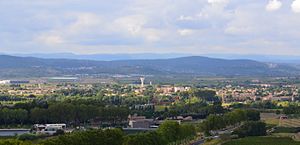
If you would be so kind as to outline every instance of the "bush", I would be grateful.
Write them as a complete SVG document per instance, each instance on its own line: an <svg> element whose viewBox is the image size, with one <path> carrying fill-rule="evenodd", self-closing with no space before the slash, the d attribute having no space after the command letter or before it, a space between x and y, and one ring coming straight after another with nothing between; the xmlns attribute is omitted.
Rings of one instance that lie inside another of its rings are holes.
<svg viewBox="0 0 300 145"><path fill-rule="evenodd" d="M62 135L49 139L45 140L40 144L47 145L121 145L123 141L123 133L121 130L117 129L108 129L106 130L92 130L80 132L76 132L69 134Z"/></svg>
<svg viewBox="0 0 300 145"><path fill-rule="evenodd" d="M266 124L264 122L256 121L247 121L249 122L245 122L242 126L235 130L233 134L237 134L239 137L254 136L265 136L266 134Z"/></svg>
<svg viewBox="0 0 300 145"><path fill-rule="evenodd" d="M58 136L56 135L63 135L65 133L64 130L58 129L60 130L55 131L57 132L52 135Z"/></svg>
<svg viewBox="0 0 300 145"><path fill-rule="evenodd" d="M274 133L296 133L300 132L300 127L276 127Z"/></svg>
<svg viewBox="0 0 300 145"><path fill-rule="evenodd" d="M180 126L177 122L171 121L167 121L165 122L159 126L158 130L157 130L160 135L168 142L174 142L180 139Z"/></svg>
<svg viewBox="0 0 300 145"><path fill-rule="evenodd" d="M39 138L37 135L28 133L26 134L19 135L17 139L20 140L24 141L27 140L31 140L29 141L35 140Z"/></svg>
<svg viewBox="0 0 300 145"><path fill-rule="evenodd" d="M0 141L0 145L32 145L32 142L28 141L22 141L15 139L1 139Z"/></svg>
<svg viewBox="0 0 300 145"><path fill-rule="evenodd" d="M125 137L123 144L124 145L142 145L140 144L147 145L163 145L167 143L163 140L163 139L158 133L154 132L150 132L146 133L141 133L133 135L129 135Z"/></svg>
<svg viewBox="0 0 300 145"><path fill-rule="evenodd" d="M127 135L124 139L123 145L164 145L172 143L179 142L183 141L195 136L196 135L196 131L194 126L193 125L183 124L185 125L180 125L176 122L172 121L167 121L160 125L160 126L157 131L135 134L131 135Z"/></svg>

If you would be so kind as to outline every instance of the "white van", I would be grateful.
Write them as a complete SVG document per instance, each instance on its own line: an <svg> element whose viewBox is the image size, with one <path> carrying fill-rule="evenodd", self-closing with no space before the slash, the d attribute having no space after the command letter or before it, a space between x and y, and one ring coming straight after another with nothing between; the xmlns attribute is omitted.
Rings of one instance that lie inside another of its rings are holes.
<svg viewBox="0 0 300 145"><path fill-rule="evenodd" d="M58 131L56 130L61 130L65 131L66 129L66 124L35 124L33 127L33 131L39 134L47 134L52 135Z"/></svg>

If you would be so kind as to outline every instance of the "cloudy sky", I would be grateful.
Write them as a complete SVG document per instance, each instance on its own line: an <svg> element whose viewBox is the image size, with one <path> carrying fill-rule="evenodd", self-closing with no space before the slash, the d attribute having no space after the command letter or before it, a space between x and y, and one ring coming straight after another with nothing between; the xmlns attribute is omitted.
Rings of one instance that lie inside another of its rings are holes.
<svg viewBox="0 0 300 145"><path fill-rule="evenodd" d="M295 55L300 55L300 0L0 0L0 53L45 53L68 52L81 54L102 53L142 53L146 52L159 53L185 53L202 54L213 53L236 54L255 54L268 55L272 54Z"/></svg>

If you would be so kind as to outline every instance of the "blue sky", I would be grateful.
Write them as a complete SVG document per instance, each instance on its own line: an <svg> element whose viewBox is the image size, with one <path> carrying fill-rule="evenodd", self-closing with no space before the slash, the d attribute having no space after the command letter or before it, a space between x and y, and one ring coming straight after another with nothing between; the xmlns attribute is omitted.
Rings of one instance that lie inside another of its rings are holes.
<svg viewBox="0 0 300 145"><path fill-rule="evenodd" d="M0 53L49 53L70 52L80 54L105 53L179 53L202 54L214 53L229 54L249 54L272 55L300 55L300 0L0 0Z"/></svg>

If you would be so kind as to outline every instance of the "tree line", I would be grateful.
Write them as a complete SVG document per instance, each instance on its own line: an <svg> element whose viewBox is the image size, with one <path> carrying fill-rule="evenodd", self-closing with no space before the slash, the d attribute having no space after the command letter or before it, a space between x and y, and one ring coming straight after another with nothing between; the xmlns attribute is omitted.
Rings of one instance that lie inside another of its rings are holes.
<svg viewBox="0 0 300 145"><path fill-rule="evenodd" d="M260 114L258 111L252 110L245 110L237 109L230 112L228 112L223 115L209 115L206 120L201 123L200 126L201 130L203 130L206 134L210 134L210 131L215 130L217 130L225 128L228 126L233 126L239 124L244 121L259 121L260 119Z"/></svg>
<svg viewBox="0 0 300 145"><path fill-rule="evenodd" d="M167 121L160 125L160 126L156 131L139 133L135 134L127 135L123 133L120 129L104 130L93 130L82 132L78 132L55 137L51 139L46 140L41 143L44 145L63 145L67 144L86 145L144 145L167 145L171 143L179 142L186 139L194 137L196 134L195 126L191 125L180 125L176 122L172 121Z"/></svg>
<svg viewBox="0 0 300 145"><path fill-rule="evenodd" d="M30 140L25 141L21 140L13 139L6 139L0 140L0 145L30 145L34 144L39 145L160 145L179 144L184 141L186 141L194 138L196 134L195 126L185 124L181 125L176 122L172 121L166 121L155 131L143 132L135 134L125 134L122 130L118 128L114 129L102 129L82 131L77 131L60 135L53 137L44 139Z"/></svg>
<svg viewBox="0 0 300 145"><path fill-rule="evenodd" d="M10 108L6 107L0 109L0 125L19 124L32 124L39 123L37 124L46 123L65 123L71 125L77 125L91 121L91 120L104 122L113 125L120 124L124 121L126 121L129 114L129 110L127 107L115 106L100 106L91 103L90 105L83 103L79 104L72 102L58 102L45 105L33 105L27 104L17 105Z"/></svg>

